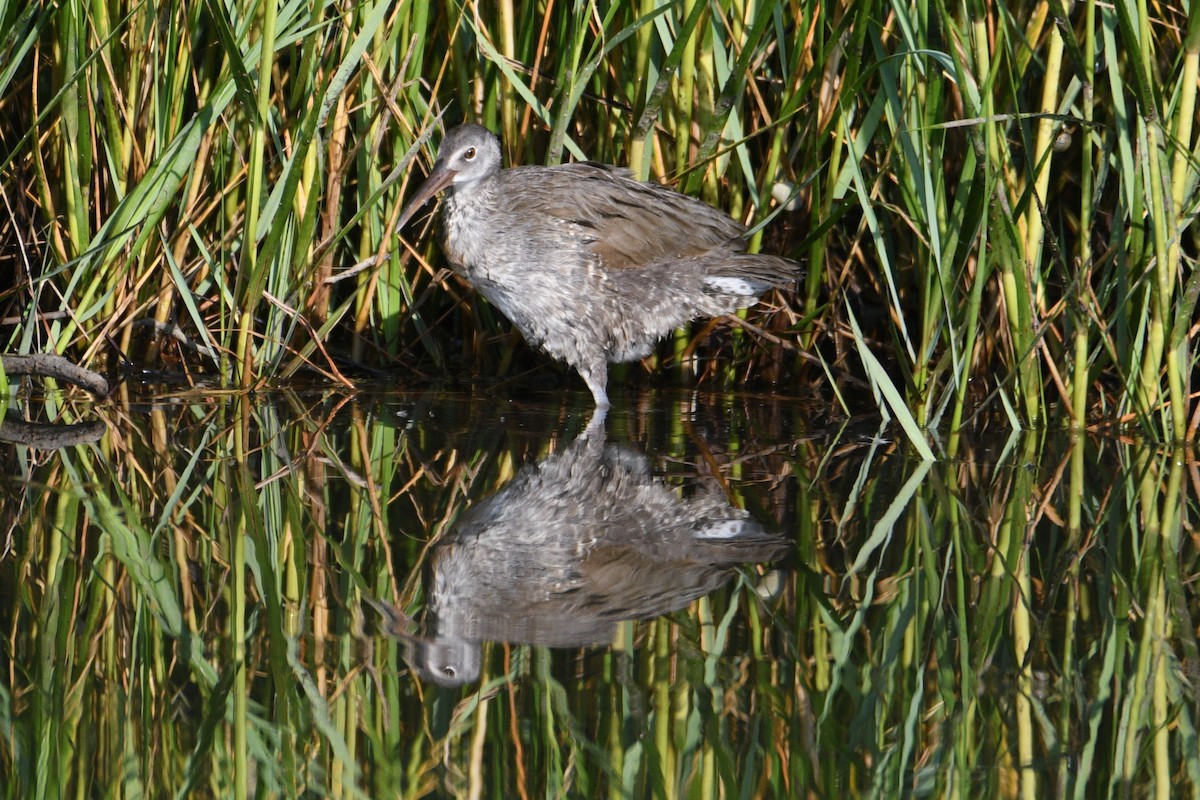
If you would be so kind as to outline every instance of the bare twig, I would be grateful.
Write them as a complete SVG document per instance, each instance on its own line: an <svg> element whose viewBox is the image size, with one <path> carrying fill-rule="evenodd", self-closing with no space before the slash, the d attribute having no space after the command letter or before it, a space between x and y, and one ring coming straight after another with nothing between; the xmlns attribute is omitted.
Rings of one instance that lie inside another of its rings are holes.
<svg viewBox="0 0 1200 800"><path fill-rule="evenodd" d="M6 373L10 375L23 375L54 378L81 387L97 397L106 397L110 389L106 379L98 373L79 366L61 356L50 354L34 354L32 355L0 355L0 360Z"/></svg>

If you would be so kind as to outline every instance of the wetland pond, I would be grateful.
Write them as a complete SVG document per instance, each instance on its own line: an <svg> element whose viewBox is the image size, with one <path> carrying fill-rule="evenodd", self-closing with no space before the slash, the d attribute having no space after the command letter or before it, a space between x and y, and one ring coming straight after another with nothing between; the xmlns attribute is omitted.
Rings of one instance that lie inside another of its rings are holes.
<svg viewBox="0 0 1200 800"><path fill-rule="evenodd" d="M0 562L0 784L5 797L898 797L1085 797L1196 793L1200 778L1197 720L1196 466L1177 451L1051 432L978 431L934 463L913 457L901 433L878 422L828 423L799 403L771 397L657 392L620 398L604 419L594 418L586 393L537 395L520 402L490 396L299 391L250 396L222 392L158 394L128 386L96 405L74 395L38 399L41 417L80 423L53 441L4 427ZM8 417L36 417L25 404Z"/></svg>

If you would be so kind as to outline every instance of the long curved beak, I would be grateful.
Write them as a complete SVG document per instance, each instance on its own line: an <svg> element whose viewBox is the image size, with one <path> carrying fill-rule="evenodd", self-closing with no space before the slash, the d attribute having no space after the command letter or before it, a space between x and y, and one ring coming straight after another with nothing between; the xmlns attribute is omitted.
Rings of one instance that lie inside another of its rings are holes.
<svg viewBox="0 0 1200 800"><path fill-rule="evenodd" d="M422 207L437 194L449 186L457 174L456 170L449 169L443 161L439 160L435 162L432 172L417 190L415 194L404 209L396 226L397 231L403 228L416 211Z"/></svg>

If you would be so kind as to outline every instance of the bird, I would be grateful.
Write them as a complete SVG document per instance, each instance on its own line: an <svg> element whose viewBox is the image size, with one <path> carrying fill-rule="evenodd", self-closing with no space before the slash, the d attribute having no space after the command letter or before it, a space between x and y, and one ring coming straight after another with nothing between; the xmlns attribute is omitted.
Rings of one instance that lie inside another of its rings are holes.
<svg viewBox="0 0 1200 800"><path fill-rule="evenodd" d="M522 469L503 489L468 509L431 550L425 584L426 610L422 626L388 603L368 601L384 617L384 631L406 643L406 658L421 677L448 688L477 680L481 669L481 641L493 641L570 648L612 644L618 622L662 616L718 589L735 575L738 565L783 559L792 549L785 537L769 532L745 510L734 507L720 491L701 491L687 497L654 475L645 456L625 446L606 443L601 414L596 411L588 428L564 449Z"/></svg>
<svg viewBox="0 0 1200 800"><path fill-rule="evenodd" d="M445 133L431 172L402 211L395 229L399 230L436 195L443 192L442 248L452 269L510 320L526 340L575 369L590 389L597 409L609 408L607 364L644 359L659 339L691 320L727 315L752 305L770 288L791 288L803 274L799 264L783 257L746 253L745 227L718 209L659 184L636 180L628 170L590 161L551 166L520 166L503 169L499 137L480 125L464 124Z"/></svg>

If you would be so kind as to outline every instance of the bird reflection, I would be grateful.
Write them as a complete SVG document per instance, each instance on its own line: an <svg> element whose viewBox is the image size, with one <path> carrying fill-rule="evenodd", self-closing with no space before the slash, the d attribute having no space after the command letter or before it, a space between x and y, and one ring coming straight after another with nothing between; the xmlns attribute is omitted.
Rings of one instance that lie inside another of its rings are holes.
<svg viewBox="0 0 1200 800"><path fill-rule="evenodd" d="M430 556L424 635L414 635L412 622L394 607L372 603L384 615L389 631L407 643L407 659L422 677L448 687L478 680L483 640L574 648L612 642L618 621L653 618L683 607L727 582L737 564L777 559L788 551L786 540L766 532L751 516L715 493L682 498L675 489L654 478L645 458L629 449L605 443L602 413L564 450L522 470L504 489L468 510Z"/></svg>

